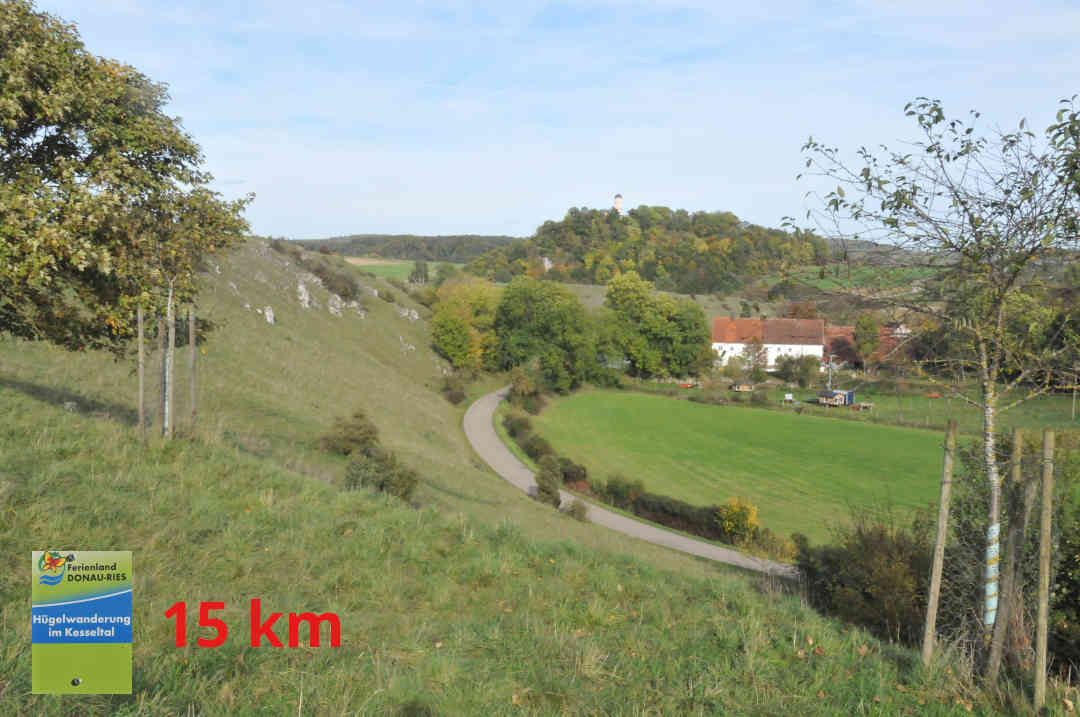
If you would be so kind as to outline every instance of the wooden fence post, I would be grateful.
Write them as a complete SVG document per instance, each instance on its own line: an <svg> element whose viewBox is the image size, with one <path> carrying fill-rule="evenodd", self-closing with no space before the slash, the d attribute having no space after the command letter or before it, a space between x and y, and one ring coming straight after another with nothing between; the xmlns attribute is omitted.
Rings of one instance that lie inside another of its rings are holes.
<svg viewBox="0 0 1080 717"><path fill-rule="evenodd" d="M137 409L140 432L145 433L146 426L145 421L145 362L144 327L144 308L140 305L137 309L137 379L138 383L137 394Z"/></svg>
<svg viewBox="0 0 1080 717"><path fill-rule="evenodd" d="M188 332L189 354L189 366L191 425L193 430L196 424L197 410L196 375L196 318L193 304L188 308Z"/></svg>
<svg viewBox="0 0 1080 717"><path fill-rule="evenodd" d="M949 514L949 507L957 427L957 422L953 419L949 419L946 431L937 531L932 567L922 649L922 661L925 667L930 664L934 648L937 614Z"/></svg>
<svg viewBox="0 0 1080 717"><path fill-rule="evenodd" d="M1050 564L1052 506L1053 494L1053 473L1054 431L1044 428L1043 437L1042 466L1042 502L1039 565L1038 612L1037 619L1034 706L1037 713L1045 706L1045 699L1047 672L1047 647Z"/></svg>

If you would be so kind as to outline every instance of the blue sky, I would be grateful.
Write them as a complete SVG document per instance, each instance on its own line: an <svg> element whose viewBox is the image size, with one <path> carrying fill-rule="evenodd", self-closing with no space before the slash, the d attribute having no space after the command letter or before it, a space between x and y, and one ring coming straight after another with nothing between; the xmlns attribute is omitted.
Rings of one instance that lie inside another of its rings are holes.
<svg viewBox="0 0 1080 717"><path fill-rule="evenodd" d="M202 145L217 189L228 197L257 194L247 213L255 233L308 239L350 233L483 234L530 235L544 220L561 218L570 206L608 207L618 191L627 207L649 204L694 210L728 210L752 222L776 227L784 216L804 216L808 183L794 180L803 165L800 149L808 135L845 148L915 139L915 125L903 115L903 105L918 95L940 98L952 115L978 108L989 126L1013 127L1022 116L1039 130L1051 122L1059 99L1080 92L1080 10L1065 3L940 2L773 2L767 8L718 2L411 2L197 2L146 0L39 0L38 7L76 25L89 51L127 62L171 89L170 111Z"/></svg>

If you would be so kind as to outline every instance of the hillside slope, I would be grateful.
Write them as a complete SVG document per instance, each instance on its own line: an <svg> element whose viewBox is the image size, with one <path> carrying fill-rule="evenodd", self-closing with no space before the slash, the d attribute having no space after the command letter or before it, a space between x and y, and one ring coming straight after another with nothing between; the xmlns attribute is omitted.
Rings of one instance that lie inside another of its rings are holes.
<svg viewBox="0 0 1080 717"><path fill-rule="evenodd" d="M200 314L220 324L200 355L200 421L195 440L139 440L131 425L134 385L132 364L20 342L0 342L0 661L0 714L562 714L566 713L743 714L960 714L967 689L943 670L923 675L911 656L823 618L769 586L710 564L570 520L529 500L476 463L460 429L463 409L448 405L434 390L442 366L427 348L425 321L406 313L419 307L365 296L366 316L346 307L341 318L326 311L330 296L263 242L251 242L234 255L211 265ZM44 547L135 550L135 696L36 698L30 690L29 552ZM423 474L419 510L364 491L341 490L343 463L316 448L333 417L363 406L379 427L383 441ZM332 611L341 616L341 648L249 648L246 605L255 597L272 611ZM224 600L231 638L219 649L195 648L193 624L186 649L173 647L173 625L162 613L179 601ZM186 420L186 376L179 371L180 428ZM298 299L301 280L316 303L305 310ZM381 280L365 278L368 290L388 291ZM272 306L274 325L254 310Z"/></svg>

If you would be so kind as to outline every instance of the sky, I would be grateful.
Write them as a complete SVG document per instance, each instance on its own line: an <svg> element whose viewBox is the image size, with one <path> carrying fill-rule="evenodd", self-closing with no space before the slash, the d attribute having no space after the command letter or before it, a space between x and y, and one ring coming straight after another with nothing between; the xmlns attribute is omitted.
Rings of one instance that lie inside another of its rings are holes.
<svg viewBox="0 0 1080 717"><path fill-rule="evenodd" d="M698 211L729 211L750 222L777 227L785 216L805 217L813 181L795 180L806 160L800 149L809 136L848 151L864 144L897 146L917 138L915 123L902 112L906 103L919 96L940 99L951 116L978 109L987 128L1014 129L1021 118L1040 131L1052 121L1060 100L1080 92L1080 8L1069 3L938 0L737 3L647 2L396 2L113 0L38 0L36 7L75 24L89 52L123 61L170 88L168 110L203 147L214 188L230 199L254 192L247 216L256 235L304 238L370 233L531 235L543 221L562 218L571 206L607 208L620 192L626 208L647 204Z"/></svg>

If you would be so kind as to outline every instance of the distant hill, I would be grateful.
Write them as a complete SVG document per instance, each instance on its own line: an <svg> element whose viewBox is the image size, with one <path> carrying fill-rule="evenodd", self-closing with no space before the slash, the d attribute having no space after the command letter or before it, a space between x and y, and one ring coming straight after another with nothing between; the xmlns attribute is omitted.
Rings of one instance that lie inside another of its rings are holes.
<svg viewBox="0 0 1080 717"><path fill-rule="evenodd" d="M751 280L786 266L826 264L835 256L825 240L813 234L761 227L741 220L731 212L690 212L658 206L640 206L621 215L612 210L571 208L562 220L545 222L531 238L494 249L471 263L468 270L502 282L522 273L545 273L544 259L549 261L548 277L581 283L604 283L617 272L634 270L663 290L691 293L734 292Z"/></svg>
<svg viewBox="0 0 1080 717"><path fill-rule="evenodd" d="M309 249L325 248L345 256L377 256L382 258L433 261L456 263L467 263L487 252L501 248L521 240L517 237L506 236L460 235L431 236L407 235L358 234L324 239L300 240L295 242Z"/></svg>

